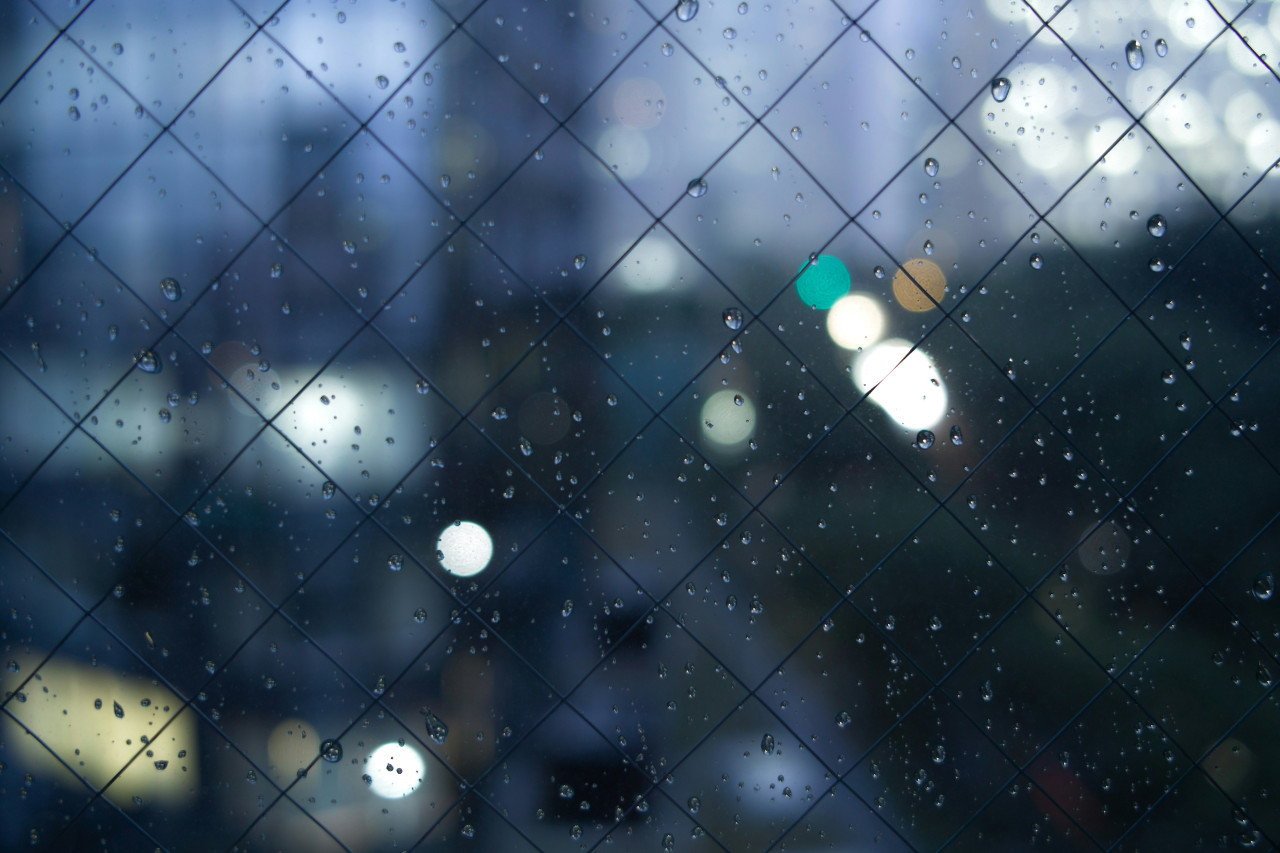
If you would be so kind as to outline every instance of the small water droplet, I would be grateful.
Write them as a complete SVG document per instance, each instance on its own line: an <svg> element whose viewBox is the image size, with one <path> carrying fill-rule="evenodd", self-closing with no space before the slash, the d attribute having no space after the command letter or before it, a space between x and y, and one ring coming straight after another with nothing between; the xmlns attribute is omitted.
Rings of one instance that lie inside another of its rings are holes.
<svg viewBox="0 0 1280 853"><path fill-rule="evenodd" d="M1158 57L1163 58L1168 55L1168 45L1165 39L1161 38L1155 42L1155 52Z"/></svg>
<svg viewBox="0 0 1280 853"><path fill-rule="evenodd" d="M336 492L336 485L331 481L325 481L322 486L321 494L324 500L331 500L334 496Z"/></svg>
<svg viewBox="0 0 1280 853"><path fill-rule="evenodd" d="M725 40L732 40L736 39L737 35L737 30L731 27L727 27L722 31L722 35Z"/></svg>
<svg viewBox="0 0 1280 853"><path fill-rule="evenodd" d="M1273 572L1266 571L1257 575L1254 580L1251 591L1254 598L1260 601L1268 601L1273 598L1275 590L1275 576Z"/></svg>
<svg viewBox="0 0 1280 853"><path fill-rule="evenodd" d="M176 302L182 299L182 292L180 284L174 278L164 278L159 283L159 287L162 294L165 299L171 302Z"/></svg>
<svg viewBox="0 0 1280 853"><path fill-rule="evenodd" d="M1029 259L1029 263L1032 269L1039 270L1043 268L1044 262L1042 255L1039 253L1032 253Z"/></svg>
<svg viewBox="0 0 1280 853"><path fill-rule="evenodd" d="M738 330L742 328L743 322L743 314L741 309L735 307L725 308L722 316L725 326L731 330Z"/></svg>
<svg viewBox="0 0 1280 853"><path fill-rule="evenodd" d="M113 701L113 712L115 717L121 719L124 717L124 710L118 701Z"/></svg>
<svg viewBox="0 0 1280 853"><path fill-rule="evenodd" d="M949 431L949 436L951 443L955 446L959 446L963 445L963 437L961 429L959 425L952 425Z"/></svg>
<svg viewBox="0 0 1280 853"><path fill-rule="evenodd" d="M934 157L928 157L924 162L924 172L930 177L936 177L939 172L939 163Z"/></svg>
<svg viewBox="0 0 1280 853"><path fill-rule="evenodd" d="M765 733L760 744L762 753L769 756L775 752L776 745L774 737L770 733Z"/></svg>
<svg viewBox="0 0 1280 853"><path fill-rule="evenodd" d="M574 257L573 261L573 265L576 270L582 270L586 266L588 259L585 254L579 254Z"/></svg>
<svg viewBox="0 0 1280 853"><path fill-rule="evenodd" d="M123 48L122 44L117 42L112 44L111 49L112 53L118 56L123 54Z"/></svg>
<svg viewBox="0 0 1280 853"><path fill-rule="evenodd" d="M1164 216L1157 213L1149 218L1147 224L1147 231L1152 237L1159 238L1163 237L1167 232L1167 222Z"/></svg>
<svg viewBox="0 0 1280 853"><path fill-rule="evenodd" d="M999 103L1004 102L1009 94L1011 88L1011 84L1007 77L998 77L991 82L991 93L994 100Z"/></svg>
<svg viewBox="0 0 1280 853"><path fill-rule="evenodd" d="M707 182L701 178L690 181L686 188L686 192L689 197L695 198L699 198L705 195L707 191Z"/></svg>
<svg viewBox="0 0 1280 853"><path fill-rule="evenodd" d="M389 571L398 572L403 569L404 559L402 555L398 553L395 553L388 556L387 561Z"/></svg>
<svg viewBox="0 0 1280 853"><path fill-rule="evenodd" d="M932 447L935 441L935 436L933 432L927 429L922 429L917 434L915 444L919 449L926 450Z"/></svg>
<svg viewBox="0 0 1280 853"><path fill-rule="evenodd" d="M76 106L72 105L67 109L67 114L70 119L77 122L80 118L80 112Z"/></svg>
<svg viewBox="0 0 1280 853"><path fill-rule="evenodd" d="M694 19L697 14L699 5L697 0L679 0L676 6L675 12L678 20L682 22L688 22Z"/></svg>
<svg viewBox="0 0 1280 853"><path fill-rule="evenodd" d="M790 135L793 140L798 141L802 139L803 134L801 129L798 125L791 128Z"/></svg>
<svg viewBox="0 0 1280 853"><path fill-rule="evenodd" d="M1125 47L1125 58L1130 68L1137 71L1143 67L1145 59L1142 46L1137 40L1130 40Z"/></svg>
<svg viewBox="0 0 1280 853"><path fill-rule="evenodd" d="M378 75L375 79L375 84L378 89L386 89L389 84L388 78L382 75Z"/></svg>
<svg viewBox="0 0 1280 853"><path fill-rule="evenodd" d="M1148 268L1153 272L1163 272L1166 268L1166 266L1162 259L1155 257L1148 260Z"/></svg>

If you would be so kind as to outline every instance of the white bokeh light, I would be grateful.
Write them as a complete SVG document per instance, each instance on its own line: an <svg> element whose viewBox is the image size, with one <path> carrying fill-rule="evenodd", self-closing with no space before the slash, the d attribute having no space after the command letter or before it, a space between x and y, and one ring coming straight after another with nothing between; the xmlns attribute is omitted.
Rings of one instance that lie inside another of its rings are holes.
<svg viewBox="0 0 1280 853"><path fill-rule="evenodd" d="M1098 132L1089 137L1090 143L1089 158L1094 160L1105 155L1105 159L1096 167L1100 173L1108 175L1117 175L1129 172L1136 167L1141 157L1141 148L1131 139L1132 133L1125 133L1131 123L1123 119L1111 118L1100 122ZM1113 148L1107 149L1121 134L1125 134L1125 138L1115 144Z"/></svg>
<svg viewBox="0 0 1280 853"><path fill-rule="evenodd" d="M930 358L920 350L912 350L912 345L906 340L894 338L883 341L860 355L854 363L854 380L861 391L870 393L868 399L876 404L905 428L915 430L931 428L943 419L947 408L947 393L938 370Z"/></svg>
<svg viewBox="0 0 1280 853"><path fill-rule="evenodd" d="M733 446L747 440L754 433L756 425L756 410L750 399L742 392L731 389L724 389L710 396L704 403L701 410L701 423L702 435L713 444L724 446Z"/></svg>
<svg viewBox="0 0 1280 853"><path fill-rule="evenodd" d="M424 780L426 771L425 763L420 753L410 746L389 742L377 747L368 758L366 773L370 779L369 788L376 796L387 799L398 799L406 796L418 789Z"/></svg>
<svg viewBox="0 0 1280 853"><path fill-rule="evenodd" d="M875 300L863 294L849 294L839 299L832 305L827 314L827 331L833 342L846 350L860 350L875 344L883 333L885 321L884 310Z"/></svg>
<svg viewBox="0 0 1280 853"><path fill-rule="evenodd" d="M493 556L493 542L488 532L482 525L469 521L458 521L442 530L437 542L437 552L442 566L452 574L462 577L469 577L477 574L486 568Z"/></svg>

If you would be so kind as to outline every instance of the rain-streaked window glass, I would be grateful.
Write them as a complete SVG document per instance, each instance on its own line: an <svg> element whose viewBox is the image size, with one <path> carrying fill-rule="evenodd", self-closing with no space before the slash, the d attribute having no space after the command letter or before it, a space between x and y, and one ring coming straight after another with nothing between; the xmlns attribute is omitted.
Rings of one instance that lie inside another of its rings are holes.
<svg viewBox="0 0 1280 853"><path fill-rule="evenodd" d="M58 850L892 851L1274 849L1280 844L1280 488L1277 263L1280 252L1280 3L1242 0L406 0L10 1L0 11L0 849Z"/></svg>

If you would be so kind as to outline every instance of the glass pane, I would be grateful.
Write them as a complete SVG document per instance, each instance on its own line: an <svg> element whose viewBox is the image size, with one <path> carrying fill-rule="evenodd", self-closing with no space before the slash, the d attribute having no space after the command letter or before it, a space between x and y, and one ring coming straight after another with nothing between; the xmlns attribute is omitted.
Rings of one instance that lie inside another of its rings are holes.
<svg viewBox="0 0 1280 853"><path fill-rule="evenodd" d="M1279 849L1280 455L1277 439L1280 3L1240 0L630 0L367 2L320 0L14 0L0 13L0 635L0 848L208 850L1010 850Z"/></svg>

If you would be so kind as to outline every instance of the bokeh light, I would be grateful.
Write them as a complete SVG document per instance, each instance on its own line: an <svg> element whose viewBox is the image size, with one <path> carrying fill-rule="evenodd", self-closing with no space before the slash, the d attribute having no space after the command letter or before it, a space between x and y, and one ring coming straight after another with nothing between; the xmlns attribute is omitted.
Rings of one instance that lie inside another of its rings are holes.
<svg viewBox="0 0 1280 853"><path fill-rule="evenodd" d="M801 267L799 276L796 282L797 291L802 301L813 307L824 310L829 308L840 298L849 292L851 285L851 278L847 267L839 259L829 255L821 255Z"/></svg>
<svg viewBox="0 0 1280 853"><path fill-rule="evenodd" d="M854 365L854 381L861 391L870 393L868 397L907 430L930 429L943 419L947 408L947 392L937 368L927 355L903 339L893 338L879 343L859 356Z"/></svg>
<svg viewBox="0 0 1280 853"><path fill-rule="evenodd" d="M377 747L368 757L366 773L369 778L369 788L378 798L397 799L407 796L419 788L425 778L426 768L422 755L411 746L390 742Z"/></svg>
<svg viewBox="0 0 1280 853"><path fill-rule="evenodd" d="M702 435L713 444L724 446L734 446L749 439L756 429L756 410L750 399L742 392L731 389L723 389L713 394L705 401L701 410Z"/></svg>
<svg viewBox="0 0 1280 853"><path fill-rule="evenodd" d="M912 312L926 312L934 309L944 296L946 285L946 276L937 264L927 259L917 258L907 261L895 274L892 285L893 295L901 306Z"/></svg>
<svg viewBox="0 0 1280 853"><path fill-rule="evenodd" d="M437 542L437 551L441 565L452 574L462 577L469 577L477 574L486 568L493 556L493 542L488 532L482 525L469 521L458 521L442 530Z"/></svg>
<svg viewBox="0 0 1280 853"><path fill-rule="evenodd" d="M880 304L866 294L854 293L842 297L832 305L827 316L827 330L832 342L846 350L860 350L875 344L883 333L885 322L885 313Z"/></svg>

